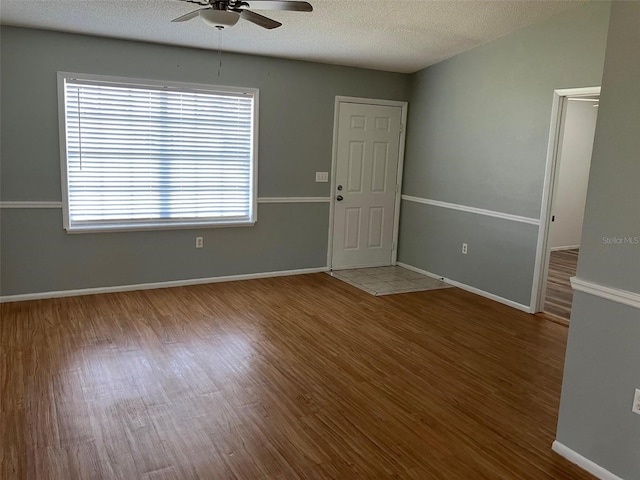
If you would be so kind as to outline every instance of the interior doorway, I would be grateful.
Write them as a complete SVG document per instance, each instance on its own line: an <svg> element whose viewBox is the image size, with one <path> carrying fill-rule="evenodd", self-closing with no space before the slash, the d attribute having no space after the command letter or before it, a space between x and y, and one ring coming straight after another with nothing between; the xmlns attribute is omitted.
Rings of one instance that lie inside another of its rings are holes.
<svg viewBox="0 0 640 480"><path fill-rule="evenodd" d="M599 101L599 87L566 92L557 99L557 117L551 133L555 144L552 152L549 185L546 202L546 215L541 226L541 233L544 237L540 277L536 311L542 311L569 322L573 297L570 279L576 275L578 262L591 159Z"/></svg>

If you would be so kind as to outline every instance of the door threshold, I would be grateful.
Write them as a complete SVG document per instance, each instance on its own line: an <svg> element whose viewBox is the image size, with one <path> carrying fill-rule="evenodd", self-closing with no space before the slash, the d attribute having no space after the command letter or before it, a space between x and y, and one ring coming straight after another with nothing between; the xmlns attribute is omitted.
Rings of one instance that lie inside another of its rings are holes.
<svg viewBox="0 0 640 480"><path fill-rule="evenodd" d="M551 313L545 312L540 312L535 314L536 317L553 322L566 327L570 327L570 321L567 319Z"/></svg>

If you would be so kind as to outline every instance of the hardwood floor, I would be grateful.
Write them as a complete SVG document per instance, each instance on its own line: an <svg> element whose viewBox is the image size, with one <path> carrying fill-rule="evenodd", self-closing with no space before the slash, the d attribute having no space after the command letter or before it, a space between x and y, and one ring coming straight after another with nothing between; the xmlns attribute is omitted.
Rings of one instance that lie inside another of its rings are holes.
<svg viewBox="0 0 640 480"><path fill-rule="evenodd" d="M576 275L579 249L572 249L570 250L552 251L550 254L550 259L545 300L544 311L562 318L568 321L570 318L573 295L573 291L570 282L570 278Z"/></svg>
<svg viewBox="0 0 640 480"><path fill-rule="evenodd" d="M593 478L550 451L555 432L567 329L455 288L377 298L324 274L7 304L1 305L0 340L0 479L36 479L275 479L586 479Z"/></svg>

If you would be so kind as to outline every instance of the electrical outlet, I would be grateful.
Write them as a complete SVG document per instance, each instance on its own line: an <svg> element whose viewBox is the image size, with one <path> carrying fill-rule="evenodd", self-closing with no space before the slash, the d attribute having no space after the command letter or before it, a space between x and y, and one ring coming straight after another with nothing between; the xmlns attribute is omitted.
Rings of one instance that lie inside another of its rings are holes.
<svg viewBox="0 0 640 480"><path fill-rule="evenodd" d="M324 183L328 182L328 172L316 172L316 176L315 181L319 183Z"/></svg>
<svg viewBox="0 0 640 480"><path fill-rule="evenodd" d="M465 256L468 252L468 247L467 243L463 243L462 246L462 254L465 254Z"/></svg>
<svg viewBox="0 0 640 480"><path fill-rule="evenodd" d="M637 388L635 391L634 399L632 408L632 412L640 415L640 388Z"/></svg>
<svg viewBox="0 0 640 480"><path fill-rule="evenodd" d="M195 248L203 248L203 237L196 237Z"/></svg>

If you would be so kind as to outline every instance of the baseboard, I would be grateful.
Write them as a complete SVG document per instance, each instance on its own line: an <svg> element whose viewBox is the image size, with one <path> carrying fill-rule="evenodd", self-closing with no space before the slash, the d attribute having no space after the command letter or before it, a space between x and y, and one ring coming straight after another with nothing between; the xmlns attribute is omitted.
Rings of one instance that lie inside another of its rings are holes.
<svg viewBox="0 0 640 480"><path fill-rule="evenodd" d="M556 440L552 445L552 450L569 461L575 464L584 470L590 473L601 480L624 480L569 448Z"/></svg>
<svg viewBox="0 0 640 480"><path fill-rule="evenodd" d="M202 278L163 282L92 288L46 292L0 296L0 303L14 302L65 297L109 293L166 288L235 281L297 275L324 272L330 270L326 267L311 268L247 274Z"/></svg>
<svg viewBox="0 0 640 480"><path fill-rule="evenodd" d="M397 262L397 265L402 267L433 278L441 280L449 284L459 288L509 306L527 313L534 313L530 306L521 304L505 298L462 283L427 271L401 262Z"/></svg>

